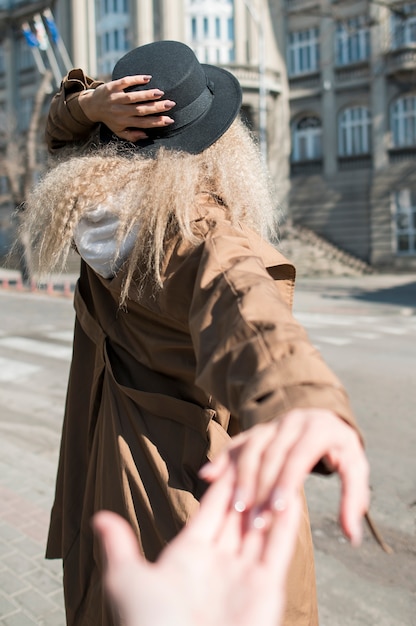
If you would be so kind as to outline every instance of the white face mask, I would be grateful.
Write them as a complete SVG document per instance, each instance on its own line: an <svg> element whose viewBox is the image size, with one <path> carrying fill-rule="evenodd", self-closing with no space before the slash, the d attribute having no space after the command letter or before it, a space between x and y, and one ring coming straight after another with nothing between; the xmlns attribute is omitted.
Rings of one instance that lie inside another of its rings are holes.
<svg viewBox="0 0 416 626"><path fill-rule="evenodd" d="M74 231L74 241L80 255L87 264L97 273L104 278L112 278L119 270L127 259L135 244L139 226L137 223L119 245L117 238L117 234L119 226L119 218L111 209L112 197L106 205L100 204L81 218Z"/></svg>

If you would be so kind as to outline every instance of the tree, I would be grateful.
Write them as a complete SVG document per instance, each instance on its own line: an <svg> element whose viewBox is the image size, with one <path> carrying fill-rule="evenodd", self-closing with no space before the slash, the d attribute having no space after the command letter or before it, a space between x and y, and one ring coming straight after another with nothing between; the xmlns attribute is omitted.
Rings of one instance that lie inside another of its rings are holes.
<svg viewBox="0 0 416 626"><path fill-rule="evenodd" d="M46 97L51 91L51 72L47 70L43 76L35 95L29 127L26 133L19 132L16 121L4 113L0 124L4 142L3 149L0 154L0 175L6 177L9 187L11 204L15 207L19 234L15 249L18 255L23 282L28 283L33 277L32 251L27 233L22 230L20 216L24 208L24 204L39 173L44 168L44 151L39 148L43 146L43 140L40 136L40 129L44 102Z"/></svg>

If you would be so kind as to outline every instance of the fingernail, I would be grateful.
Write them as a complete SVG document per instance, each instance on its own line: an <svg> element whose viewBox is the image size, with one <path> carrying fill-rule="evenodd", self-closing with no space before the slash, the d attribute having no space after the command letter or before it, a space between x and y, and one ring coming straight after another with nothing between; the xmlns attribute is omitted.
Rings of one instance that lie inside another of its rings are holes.
<svg viewBox="0 0 416 626"><path fill-rule="evenodd" d="M164 108L167 109L165 110L170 109L176 105L176 102L168 100L164 102Z"/></svg>
<svg viewBox="0 0 416 626"><path fill-rule="evenodd" d="M159 97L165 94L164 93L164 92L158 89L157 89L153 91L153 96L155 97Z"/></svg>
<svg viewBox="0 0 416 626"><path fill-rule="evenodd" d="M143 80L147 81L151 80L152 76L150 75L143 75Z"/></svg>
<svg viewBox="0 0 416 626"><path fill-rule="evenodd" d="M234 508L237 512L241 513L245 511L247 507L244 496L243 492L241 490L237 490L235 494L234 501L234 505L233 503Z"/></svg>
<svg viewBox="0 0 416 626"><path fill-rule="evenodd" d="M164 119L165 123L165 125L169 125L174 123L174 120L173 119L169 117L165 117Z"/></svg>
<svg viewBox="0 0 416 626"><path fill-rule="evenodd" d="M272 501L272 509L277 512L285 510L287 506L287 502L283 492L281 489L276 489L273 494Z"/></svg>

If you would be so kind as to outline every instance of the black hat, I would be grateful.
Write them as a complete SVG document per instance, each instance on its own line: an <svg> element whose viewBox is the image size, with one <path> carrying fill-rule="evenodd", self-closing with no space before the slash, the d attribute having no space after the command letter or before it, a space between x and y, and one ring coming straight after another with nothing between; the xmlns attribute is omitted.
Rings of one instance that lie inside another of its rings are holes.
<svg viewBox="0 0 416 626"><path fill-rule="evenodd" d="M200 153L211 145L224 134L236 117L241 106L242 94L241 87L238 81L230 72L218 67L200 63L191 48L177 41L158 41L137 48L129 52L116 63L112 75L113 80L136 74L147 74L153 76L149 84L130 87L127 91L144 90L152 87L164 90L165 98L176 102L176 106L167 113L175 122L167 127L152 129L146 129L147 139L136 142L137 147L147 152L154 152L160 147L184 151L194 154ZM106 126L102 125L101 137L104 142L116 138Z"/></svg>

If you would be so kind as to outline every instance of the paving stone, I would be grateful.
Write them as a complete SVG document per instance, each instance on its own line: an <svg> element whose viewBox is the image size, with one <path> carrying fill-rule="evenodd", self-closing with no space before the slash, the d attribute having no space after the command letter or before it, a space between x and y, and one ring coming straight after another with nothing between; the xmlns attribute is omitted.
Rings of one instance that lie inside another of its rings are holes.
<svg viewBox="0 0 416 626"><path fill-rule="evenodd" d="M22 539L24 536L18 529L4 522L0 526L0 536L3 540L7 542L11 542Z"/></svg>
<svg viewBox="0 0 416 626"><path fill-rule="evenodd" d="M1 540L0 541L0 559L2 559L9 554L13 553L13 546L11 543Z"/></svg>
<svg viewBox="0 0 416 626"><path fill-rule="evenodd" d="M16 551L2 559L4 564L13 571L17 574L23 575L28 573L36 568L36 564L31 560L27 558L23 555Z"/></svg>
<svg viewBox="0 0 416 626"><path fill-rule="evenodd" d="M28 588L30 583L17 575L9 569L5 567L0 573L0 589L9 597Z"/></svg>
<svg viewBox="0 0 416 626"><path fill-rule="evenodd" d="M38 626L66 626L65 614L63 610L59 611L56 611L52 613L46 614L40 618L38 622Z"/></svg>
<svg viewBox="0 0 416 626"><path fill-rule="evenodd" d="M56 609L56 606L47 597L33 589L28 590L14 596L13 600L18 604L19 608L23 608L36 618L41 616Z"/></svg>
<svg viewBox="0 0 416 626"><path fill-rule="evenodd" d="M18 609L18 606L16 601L6 597L3 593L0 593L0 620L4 617L14 612Z"/></svg>
<svg viewBox="0 0 416 626"><path fill-rule="evenodd" d="M30 558L34 559L39 560L43 559L44 553L44 546L34 541L28 537L23 536L22 538L18 540L13 542L13 546L16 550Z"/></svg>
<svg viewBox="0 0 416 626"><path fill-rule="evenodd" d="M28 626L37 625L39 622L35 621L25 613L19 610L18 612L9 616L5 618L1 622L1 626Z"/></svg>
<svg viewBox="0 0 416 626"><path fill-rule="evenodd" d="M58 581L43 568L38 568L23 577L23 580L30 584L36 590L43 593L48 596L60 591L62 584Z"/></svg>

